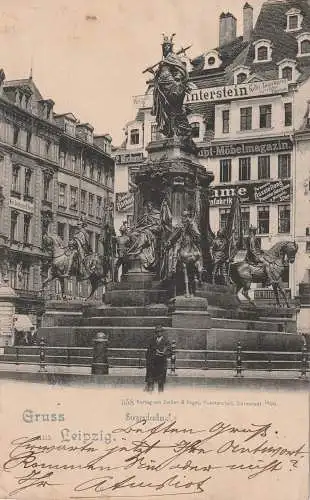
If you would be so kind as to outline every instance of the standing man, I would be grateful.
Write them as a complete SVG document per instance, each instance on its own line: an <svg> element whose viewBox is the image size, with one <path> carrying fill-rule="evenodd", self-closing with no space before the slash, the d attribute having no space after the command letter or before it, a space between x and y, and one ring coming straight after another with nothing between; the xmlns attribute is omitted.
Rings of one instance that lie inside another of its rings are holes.
<svg viewBox="0 0 310 500"><path fill-rule="evenodd" d="M160 325L155 327L155 333L148 347L146 354L146 376L145 380L146 384L145 390L149 392L153 391L154 387L154 383L158 383L158 392L163 392L166 380L167 364L167 360L172 355L170 342L165 337L163 331L163 327Z"/></svg>

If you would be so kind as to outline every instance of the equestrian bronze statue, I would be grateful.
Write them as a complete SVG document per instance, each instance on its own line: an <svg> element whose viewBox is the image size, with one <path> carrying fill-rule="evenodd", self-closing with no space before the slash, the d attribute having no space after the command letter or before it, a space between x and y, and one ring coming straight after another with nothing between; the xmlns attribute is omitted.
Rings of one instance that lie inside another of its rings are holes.
<svg viewBox="0 0 310 500"><path fill-rule="evenodd" d="M289 307L289 303L283 286L282 279L283 274L287 265L294 263L296 254L298 250L298 246L295 242L287 241L282 241L275 244L268 250L261 250L259 246L255 228L250 228L247 243L247 254L245 260L237 263L232 263L230 269L230 274L232 281L236 284L237 288L236 293L240 292L252 305L256 307L255 302L249 297L249 291L252 283L262 283L266 286L272 286L275 295L277 307L281 307L280 296L281 296L286 306Z"/></svg>
<svg viewBox="0 0 310 500"><path fill-rule="evenodd" d="M56 279L60 282L61 296L65 300L65 278L76 277L77 281L83 281L88 280L91 286L90 293L86 300L90 299L94 294L100 285L104 284L110 270L109 260L106 255L101 256L92 252L89 241L89 236L86 227L86 221L82 216L78 223L76 232L69 242L68 246L65 246L63 240L56 234L47 234L42 237L42 248L50 254L51 258L51 262L49 266L47 278L42 282L42 291L46 285Z"/></svg>

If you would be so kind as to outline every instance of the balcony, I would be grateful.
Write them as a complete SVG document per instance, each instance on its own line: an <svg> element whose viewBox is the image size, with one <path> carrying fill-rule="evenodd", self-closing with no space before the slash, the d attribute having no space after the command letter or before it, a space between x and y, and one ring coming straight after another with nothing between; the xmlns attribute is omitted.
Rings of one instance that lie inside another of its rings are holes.
<svg viewBox="0 0 310 500"><path fill-rule="evenodd" d="M47 208L52 209L52 202L46 199L42 199L42 206Z"/></svg>
<svg viewBox="0 0 310 500"><path fill-rule="evenodd" d="M29 201L27 202L33 203L34 199L34 197L28 194L24 194L23 198L24 200L25 201Z"/></svg>
<svg viewBox="0 0 310 500"><path fill-rule="evenodd" d="M19 199L21 199L21 192L17 191L18 190L11 189L10 196L11 194L11 197Z"/></svg>

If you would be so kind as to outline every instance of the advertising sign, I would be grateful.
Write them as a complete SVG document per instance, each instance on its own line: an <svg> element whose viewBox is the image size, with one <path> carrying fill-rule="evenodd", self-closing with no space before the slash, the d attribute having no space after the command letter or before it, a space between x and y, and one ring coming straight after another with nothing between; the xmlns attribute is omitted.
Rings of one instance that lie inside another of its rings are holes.
<svg viewBox="0 0 310 500"><path fill-rule="evenodd" d="M264 203L268 204L271 203L290 202L291 186L290 180L284 181L280 179L277 181L271 181L238 185L231 185L216 187L211 190L209 202L211 207L216 206L231 205L233 198L233 196L238 195L241 203L246 203L257 204Z"/></svg>
<svg viewBox="0 0 310 500"><path fill-rule="evenodd" d="M293 147L292 141L288 138L283 138L279 139L275 139L266 141L255 141L240 143L216 144L206 147L201 148L199 152L199 156L205 158L230 157L250 155L261 155L275 153L280 153L292 151Z"/></svg>
<svg viewBox="0 0 310 500"><path fill-rule="evenodd" d="M116 211L120 212L124 212L132 210L134 205L134 197L133 193L127 192L119 192L121 193L116 193Z"/></svg>
<svg viewBox="0 0 310 500"><path fill-rule="evenodd" d="M33 203L19 199L11 197L9 200L9 205L11 208L15 208L15 209L27 212L32 213L34 212L34 208Z"/></svg>

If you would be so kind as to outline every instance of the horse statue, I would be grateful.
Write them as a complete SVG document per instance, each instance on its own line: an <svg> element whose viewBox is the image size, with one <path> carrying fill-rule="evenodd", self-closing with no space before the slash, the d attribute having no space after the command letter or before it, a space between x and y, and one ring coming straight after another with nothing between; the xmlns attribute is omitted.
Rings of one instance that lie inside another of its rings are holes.
<svg viewBox="0 0 310 500"><path fill-rule="evenodd" d="M62 300L65 299L64 278L70 276L74 276L80 281L89 280L91 287L90 293L86 300L91 298L100 285L104 283L109 270L105 259L96 254L90 254L85 256L82 267L77 257L76 252L71 242L66 248L61 238L55 234L43 235L43 246L47 251L51 253L52 258L52 262L48 269L48 275L42 284L42 292L47 284L56 279L60 282Z"/></svg>
<svg viewBox="0 0 310 500"><path fill-rule="evenodd" d="M188 210L184 210L181 222L175 229L165 245L165 250L168 272L169 275L173 277L174 285L174 297L176 294L176 279L177 269L179 266L183 270L185 290L185 297L191 297L195 295L196 287L196 281L201 282L202 268L202 255L200 245L200 233L196 222Z"/></svg>
<svg viewBox="0 0 310 500"><path fill-rule="evenodd" d="M246 260L236 263L232 263L230 269L230 277L237 287L237 295L239 292L256 308L255 302L249 297L249 291L252 283L265 283L271 284L275 295L277 307L281 307L280 296L282 297L287 308L289 305L281 280L285 268L288 263L294 263L296 254L298 250L298 246L295 242L287 241L283 241L277 243L268 250L261 252L261 258L255 262L251 262Z"/></svg>

